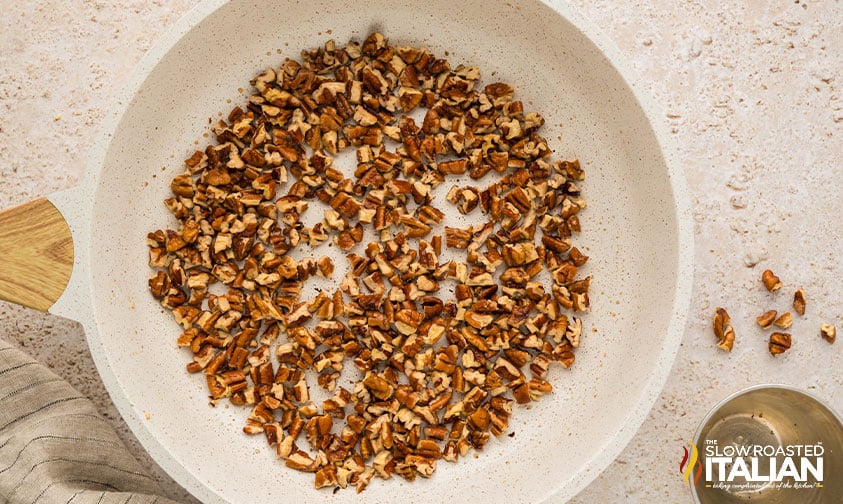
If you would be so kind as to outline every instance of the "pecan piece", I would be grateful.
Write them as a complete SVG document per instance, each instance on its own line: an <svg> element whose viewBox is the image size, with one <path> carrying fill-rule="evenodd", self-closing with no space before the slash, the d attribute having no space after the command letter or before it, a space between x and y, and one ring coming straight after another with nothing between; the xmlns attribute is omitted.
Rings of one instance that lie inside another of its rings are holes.
<svg viewBox="0 0 843 504"><path fill-rule="evenodd" d="M804 316L806 308L806 299L805 292L801 287L795 291L792 305L794 309L800 316Z"/></svg>
<svg viewBox="0 0 843 504"><path fill-rule="evenodd" d="M774 332L770 335L768 347L770 353L774 356L783 353L789 349L790 349L792 342L792 337L789 333Z"/></svg>
<svg viewBox="0 0 843 504"><path fill-rule="evenodd" d="M717 307L713 323L714 334L718 340L717 347L727 352L731 352L734 343L735 335L734 331L730 323L731 321L730 317L726 310L720 307Z"/></svg>
<svg viewBox="0 0 843 504"><path fill-rule="evenodd" d="M836 326L829 324L821 324L820 329L820 333L822 338L828 342L829 344L833 344L836 340Z"/></svg>
<svg viewBox="0 0 843 504"><path fill-rule="evenodd" d="M774 324L779 328L783 329L787 329L791 327L792 323L792 314L789 312L785 312L774 321Z"/></svg>
<svg viewBox="0 0 843 504"><path fill-rule="evenodd" d="M767 329L771 328L773 324L777 317L777 310L768 310L761 315L756 317L756 321L759 326L763 329Z"/></svg>
<svg viewBox="0 0 843 504"><path fill-rule="evenodd" d="M779 290L783 285L778 276L776 276L771 270L767 269L763 271L761 279L764 286L769 292L773 292Z"/></svg>

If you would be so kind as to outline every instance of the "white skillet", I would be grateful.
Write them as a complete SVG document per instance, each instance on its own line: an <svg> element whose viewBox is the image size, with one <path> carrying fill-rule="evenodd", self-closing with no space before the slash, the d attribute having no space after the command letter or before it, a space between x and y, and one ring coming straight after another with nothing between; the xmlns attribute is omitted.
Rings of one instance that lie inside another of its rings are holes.
<svg viewBox="0 0 843 504"><path fill-rule="evenodd" d="M0 213L0 296L82 322L94 360L118 409L153 458L181 484L204 502L502 502L562 502L586 486L619 454L647 416L666 379L683 333L692 283L692 228L684 176L673 156L659 111L648 101L618 50L573 8L562 2L423 1L226 1L211 0L186 15L141 62L92 153L85 181L77 188ZM548 121L543 131L560 158L579 158L588 172L584 192L590 206L580 215L584 230L579 243L591 257L592 308L585 321L587 330L573 368L550 373L556 392L527 409L517 407L509 429L515 436L491 441L478 457L440 465L432 480L413 482L375 480L364 493L314 491L311 475L286 469L261 439L240 433L246 410L208 407L204 381L183 371L187 356L174 345L179 328L148 294L146 232L174 223L163 205L171 177L182 170L182 160L207 142L208 121L246 99L239 92L255 74L332 38L341 44L353 37L361 39L374 29L383 32L393 44L425 46L453 62L479 66L485 82L498 80L514 84L527 109L541 112Z"/></svg>

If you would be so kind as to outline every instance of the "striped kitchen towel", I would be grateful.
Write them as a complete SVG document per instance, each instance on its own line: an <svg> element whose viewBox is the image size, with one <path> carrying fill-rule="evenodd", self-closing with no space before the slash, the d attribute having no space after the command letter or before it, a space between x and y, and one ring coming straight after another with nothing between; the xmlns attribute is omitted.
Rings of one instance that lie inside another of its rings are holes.
<svg viewBox="0 0 843 504"><path fill-rule="evenodd" d="M16 504L87 503L172 503L167 499L156 495L159 489L156 482L146 474L103 418L98 415L92 403L47 368L0 339L0 503Z"/></svg>

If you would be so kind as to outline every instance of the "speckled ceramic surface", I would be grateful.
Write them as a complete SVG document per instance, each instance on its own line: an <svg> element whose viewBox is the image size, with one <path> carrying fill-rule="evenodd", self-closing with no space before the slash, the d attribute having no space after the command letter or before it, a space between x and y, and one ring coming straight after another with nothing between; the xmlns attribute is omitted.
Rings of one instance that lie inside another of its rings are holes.
<svg viewBox="0 0 843 504"><path fill-rule="evenodd" d="M655 115L614 47L567 5L534 3L459 5L444 1L423 3L382 2L342 5L326 2L210 2L187 14L147 57L131 79L128 91L93 153L86 178L78 188L50 198L68 218L79 250L71 285L51 311L82 322L97 366L120 412L147 450L174 478L203 501L274 502L282 499L303 502L385 502L399 492L405 502L483 501L496 502L558 502L571 497L598 475L620 452L644 420L661 389L679 345L690 295L692 248L689 208L683 180ZM246 437L240 432L247 410L208 407L203 380L183 372L186 356L174 347L178 327L147 293L145 232L173 223L162 205L171 178L207 131L208 120L244 101L243 89L254 74L331 38L343 42L374 30L383 31L393 43L423 45L455 62L480 66L482 75L514 84L527 108L541 112L549 122L543 130L560 158L579 157L589 174L583 189L590 205L582 215L584 232L580 242L591 257L592 308L574 369L550 374L556 392L528 409L518 407L509 426L515 437L492 441L479 457L441 465L432 480L408 484L398 480L375 481L363 495L313 491L311 476L285 469L259 437Z"/></svg>

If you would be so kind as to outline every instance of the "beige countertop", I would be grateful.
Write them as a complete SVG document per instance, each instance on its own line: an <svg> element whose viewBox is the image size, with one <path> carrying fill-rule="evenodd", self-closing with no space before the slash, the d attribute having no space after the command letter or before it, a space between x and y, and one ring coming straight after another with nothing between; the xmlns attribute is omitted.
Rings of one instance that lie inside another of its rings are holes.
<svg viewBox="0 0 843 504"><path fill-rule="evenodd" d="M677 472L683 449L709 408L725 396L753 383L778 382L806 389L843 412L843 343L829 345L819 339L820 323L833 323L843 330L843 257L841 253L843 166L843 3L835 0L745 1L726 3L700 0L615 2L578 0L571 2L605 31L640 74L643 85L661 106L687 174L696 233L696 267L691 311L682 344L668 382L644 425L613 464L574 500L578 502L690 502L690 493ZM7 207L75 185L82 177L88 153L132 69L152 43L197 0L141 1L44 0L31 3L3 1L0 33L0 207ZM171 497L186 500L190 497L151 462L120 418L96 372L79 324L0 302L0 334L51 367L93 400ZM765 336L753 319L768 308L787 309L793 290L801 285L808 294L808 313L793 324L794 346L787 354L774 358L767 353ZM715 349L710 323L715 306L728 307L738 337L730 355ZM783 279L787 293L775 296L760 288L760 273L768 267Z"/></svg>

